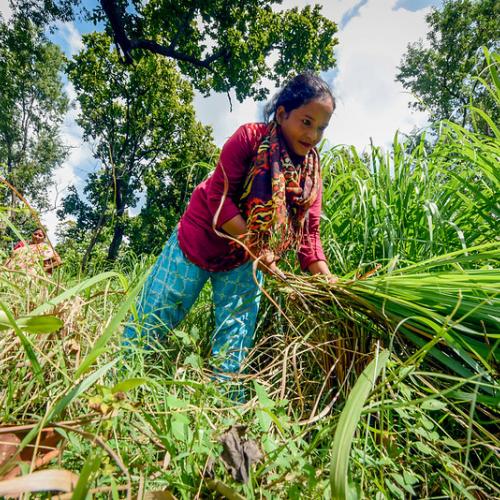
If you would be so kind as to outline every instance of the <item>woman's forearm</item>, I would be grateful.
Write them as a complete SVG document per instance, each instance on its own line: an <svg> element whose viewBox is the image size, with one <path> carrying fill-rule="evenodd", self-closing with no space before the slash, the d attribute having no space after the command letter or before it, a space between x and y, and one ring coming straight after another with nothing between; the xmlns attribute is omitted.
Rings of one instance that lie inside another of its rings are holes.
<svg viewBox="0 0 500 500"><path fill-rule="evenodd" d="M311 263L308 267L309 272L312 274L320 274L329 275L331 274L327 264L325 261L319 260L321 261L316 261Z"/></svg>
<svg viewBox="0 0 500 500"><path fill-rule="evenodd" d="M236 237L244 234L247 232L247 228L246 223L244 219L241 215L237 215L226 222L222 226L225 232L232 236Z"/></svg>

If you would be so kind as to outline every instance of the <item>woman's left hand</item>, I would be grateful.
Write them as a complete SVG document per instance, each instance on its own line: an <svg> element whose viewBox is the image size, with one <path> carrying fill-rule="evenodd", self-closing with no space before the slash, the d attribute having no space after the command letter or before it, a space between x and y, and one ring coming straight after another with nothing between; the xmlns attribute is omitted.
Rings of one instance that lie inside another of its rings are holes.
<svg viewBox="0 0 500 500"><path fill-rule="evenodd" d="M330 284L336 284L338 281L338 276L331 274L327 274L329 275L325 275L325 276L327 280Z"/></svg>
<svg viewBox="0 0 500 500"><path fill-rule="evenodd" d="M311 263L308 267L309 272L313 275L322 275L330 284L334 284L338 282L338 277L332 274L329 269L327 263L324 261L318 261Z"/></svg>

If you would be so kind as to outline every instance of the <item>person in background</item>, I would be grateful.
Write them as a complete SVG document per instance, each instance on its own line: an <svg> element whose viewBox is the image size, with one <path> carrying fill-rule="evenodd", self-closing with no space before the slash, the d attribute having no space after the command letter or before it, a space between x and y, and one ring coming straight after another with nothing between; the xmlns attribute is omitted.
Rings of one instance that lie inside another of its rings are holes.
<svg viewBox="0 0 500 500"><path fill-rule="evenodd" d="M124 330L125 346L144 338L148 344L153 340L165 341L168 331L173 328L185 317L207 280L211 281L215 311L215 330L211 337L212 355L211 364L215 372L226 377L240 373L245 356L252 347L264 271L279 276L277 263L286 250L297 251L301 268L313 274L321 273L332 279L321 244L319 232L322 187L319 154L315 147L321 139L335 108L335 100L327 84L314 73L303 73L290 80L265 107L265 122L244 124L223 145L218 163L212 175L196 187L185 212L152 269L137 303L138 325L131 320ZM254 279L252 266L256 260L259 268Z"/></svg>
<svg viewBox="0 0 500 500"><path fill-rule="evenodd" d="M31 241L26 246L22 241L17 243L5 265L8 269L28 272L30 274L35 274L40 267L48 274L52 274L53 270L62 264L62 260L55 250L46 240L46 236L43 229L39 228L32 233Z"/></svg>

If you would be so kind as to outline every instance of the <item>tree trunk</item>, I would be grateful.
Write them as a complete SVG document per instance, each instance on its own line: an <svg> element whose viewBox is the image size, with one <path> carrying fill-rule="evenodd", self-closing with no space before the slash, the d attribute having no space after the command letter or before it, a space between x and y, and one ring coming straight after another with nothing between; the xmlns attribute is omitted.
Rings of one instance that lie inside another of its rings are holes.
<svg viewBox="0 0 500 500"><path fill-rule="evenodd" d="M101 231L104 224L105 215L106 207L105 207L101 215L96 228L93 236L85 252L84 256L82 260L81 268L82 272L85 271L90 261L93 248L97 242L98 237Z"/></svg>
<svg viewBox="0 0 500 500"><path fill-rule="evenodd" d="M125 227L124 221L126 192L127 192L128 185L121 179L116 179L116 192L115 196L116 200L116 218L114 227L113 236L108 252L107 259L112 262L116 260L123 239Z"/></svg>
<svg viewBox="0 0 500 500"><path fill-rule="evenodd" d="M115 261L118 255L119 249L121 245L124 233L124 225L121 217L115 224L113 235L113 238L109 247L107 259L112 262Z"/></svg>
<svg viewBox="0 0 500 500"><path fill-rule="evenodd" d="M12 177L13 173L13 157L12 159L10 144L8 147L7 170L7 174L6 179L9 183L15 187ZM10 190L9 213L9 221L14 222L16 203L17 205L17 200L15 192L11 188Z"/></svg>

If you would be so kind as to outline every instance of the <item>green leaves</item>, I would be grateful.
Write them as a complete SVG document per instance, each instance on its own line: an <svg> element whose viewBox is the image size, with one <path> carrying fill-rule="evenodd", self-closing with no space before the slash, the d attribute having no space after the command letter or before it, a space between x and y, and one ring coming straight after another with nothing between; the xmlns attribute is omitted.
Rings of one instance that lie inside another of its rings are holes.
<svg viewBox="0 0 500 500"><path fill-rule="evenodd" d="M332 459L330 472L331 492L332 498L341 500L351 498L355 496L348 486L348 469L351 446L363 407L370 392L373 388L377 378L387 362L390 354L388 351L380 351L363 371L355 384L348 397L344 408L340 416L335 433L332 448Z"/></svg>
<svg viewBox="0 0 500 500"><path fill-rule="evenodd" d="M51 333L59 330L63 326L63 322L58 317L49 315L29 315L31 316L20 317L14 320L19 329L31 333ZM13 318L9 319L5 311L0 311L0 331L14 328L12 322Z"/></svg>
<svg viewBox="0 0 500 500"><path fill-rule="evenodd" d="M443 402L436 399L429 399L431 400L424 401L420 407L424 410L444 410L446 407L446 403Z"/></svg>
<svg viewBox="0 0 500 500"><path fill-rule="evenodd" d="M260 408L256 409L255 413L261 429L264 433L268 432L273 422L278 420L272 412L271 410L275 407L275 402L269 398L267 392L263 386L255 381L254 381L253 385L258 399Z"/></svg>
<svg viewBox="0 0 500 500"><path fill-rule="evenodd" d="M144 27L165 42L174 40L174 47L178 53L189 55L192 61L179 63L181 71L189 77L196 88L205 93L211 89L217 92L226 92L233 88L240 102L247 97L261 99L267 96L268 90L259 83L263 77L279 83L291 73L309 69L316 71L329 69L336 63L332 52L337 42L335 35L337 27L334 22L321 15L321 7L317 6L298 9L278 10L276 1L268 0L257 2L251 0L222 2L211 0L194 8L181 4L174 4L167 0L153 0L142 10L137 10L136 20L141 19ZM213 59L208 67L197 63L207 58ZM279 53L275 63L271 62L270 55L275 51Z"/></svg>
<svg viewBox="0 0 500 500"><path fill-rule="evenodd" d="M494 47L500 33L498 25L498 3L493 0L465 0L458 2L445 2L440 9L434 9L426 17L429 28L427 37L428 43L417 42L409 45L407 53L403 56L396 79L416 98L413 107L430 112L432 120L453 119L460 122L462 126L470 126L474 121L468 108L471 101L475 103L483 110L491 110L494 114L491 124L498 123L499 114L484 82L479 82L470 76L483 71L486 66L481 47ZM491 135L493 129L481 124L481 130Z"/></svg>
<svg viewBox="0 0 500 500"><path fill-rule="evenodd" d="M51 333L57 331L62 327L63 323L60 319L55 316L47 316L31 315L15 319L12 314L4 303L0 301L0 331L5 330L13 330L19 339L31 364L34 374L39 382L43 384L43 378L42 369L31 340L23 332L34 333Z"/></svg>
<svg viewBox="0 0 500 500"><path fill-rule="evenodd" d="M90 452L88 457L84 464L79 476L79 478L72 494L72 499L77 500L84 500L87 498L90 487L95 476L99 469L103 457L99 450L94 450Z"/></svg>
<svg viewBox="0 0 500 500"><path fill-rule="evenodd" d="M111 319L101 335L96 341L93 347L81 363L75 373L75 377L79 377L88 370L97 358L100 355L104 352L111 337L114 334L129 311L144 283L147 278L148 272L144 272L143 274L132 290L130 290L125 299L121 304L118 310Z"/></svg>
<svg viewBox="0 0 500 500"><path fill-rule="evenodd" d="M3 312L3 320L12 328L19 339L26 353L26 355L30 362L32 367L33 373L40 383L43 383L42 370L40 364L33 348L32 342L26 337L17 323L9 309L4 303L0 301L0 307Z"/></svg>
<svg viewBox="0 0 500 500"><path fill-rule="evenodd" d="M31 313L37 315L49 310L55 306L76 296L88 289L101 282L109 280L111 278L115 277L119 278L121 274L114 271L109 271L107 272L98 274L82 281L80 281L75 285L56 296L43 303L34 309Z"/></svg>
<svg viewBox="0 0 500 500"><path fill-rule="evenodd" d="M0 23L0 80L2 84L2 90L0 94L0 177L4 177L30 200L31 204L42 206L47 203L48 187L53 181L52 171L66 158L66 151L59 136L59 127L68 107L68 102L63 90L61 72L64 58L60 49L45 38L43 31L26 18L13 18L10 24ZM0 193L0 205L13 205L10 192L2 189Z"/></svg>
<svg viewBox="0 0 500 500"><path fill-rule="evenodd" d="M187 202L190 192L206 173L195 164L211 161L215 147L212 143L211 130L197 122L192 102L194 90L187 81L183 80L172 62L166 58L146 53L132 66L123 65L118 54L112 47L112 39L105 34L94 33L84 37L85 48L68 64L68 74L76 90L81 109L78 121L84 132L84 137L96 142L95 157L103 166L88 178L85 190L87 200L82 200L74 189L64 200L64 213L76 217L76 225L67 232L68 244L83 245L89 255L96 246L108 245L108 259L116 260L124 235L130 238L132 248L141 253L156 251L164 242L165 236L173 229ZM126 209L137 205L139 191L146 192L146 200L140 215L131 220Z"/></svg>
<svg viewBox="0 0 500 500"><path fill-rule="evenodd" d="M145 378L131 378L119 382L114 385L111 390L111 393L114 394L121 392L127 392L136 388L149 382L149 380Z"/></svg>

